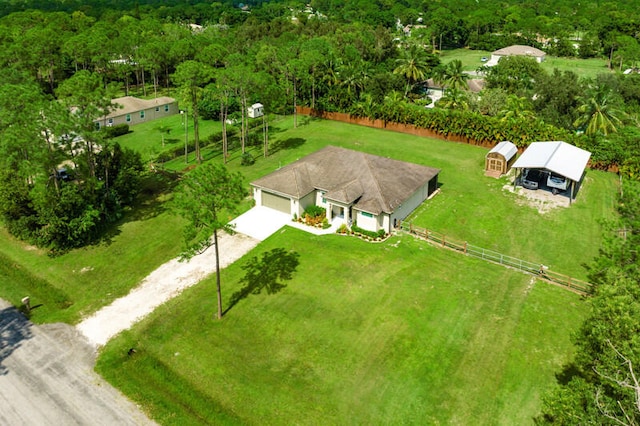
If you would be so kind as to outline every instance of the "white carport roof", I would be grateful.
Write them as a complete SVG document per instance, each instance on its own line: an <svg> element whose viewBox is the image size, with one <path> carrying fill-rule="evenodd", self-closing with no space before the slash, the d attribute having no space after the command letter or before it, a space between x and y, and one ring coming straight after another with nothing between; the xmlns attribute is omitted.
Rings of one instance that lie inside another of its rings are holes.
<svg viewBox="0 0 640 426"><path fill-rule="evenodd" d="M529 168L544 169L566 177L576 182L580 181L585 168L589 160L591 153L587 151L561 141L552 141L548 142L533 142L526 150L516 161L513 166L515 168Z"/></svg>

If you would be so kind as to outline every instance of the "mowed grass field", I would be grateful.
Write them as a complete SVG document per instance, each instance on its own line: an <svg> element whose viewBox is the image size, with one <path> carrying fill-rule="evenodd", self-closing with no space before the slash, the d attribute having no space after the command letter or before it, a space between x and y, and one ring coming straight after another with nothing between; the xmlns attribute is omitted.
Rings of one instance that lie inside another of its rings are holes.
<svg viewBox="0 0 640 426"><path fill-rule="evenodd" d="M416 224L492 250L550 266L554 271L585 279L586 272L582 265L596 255L602 239L601 221L613 217L616 192L615 175L589 170L574 206L541 214L534 208L523 205L517 196L502 189L508 182L483 176L484 158L488 150L478 147L328 121L299 118L300 125L294 129L292 117L271 123L270 140L275 147L268 158L263 158L261 147L249 148L256 158L254 166L240 167L239 151L232 152L229 168L242 173L247 183L329 144L440 168L441 193L423 205L411 219ZM153 191L144 196L139 206L116 225L102 242L53 257L44 252L14 239L0 229L0 263L7 280L0 281L0 294L17 306L26 294L38 308L31 312L34 322L60 321L74 323L126 293L156 268L180 253L183 221L169 212L170 191ZM157 122L134 127L127 145L134 149L154 149L149 137ZM180 158L165 166L179 171L188 166ZM207 151L214 161L221 161L214 151ZM214 122L202 127L215 130ZM248 209L251 203L247 200L241 209ZM154 138L159 147L162 140Z"/></svg>
<svg viewBox="0 0 640 426"><path fill-rule="evenodd" d="M541 64L542 68L550 74L556 69L563 71L571 71L577 74L581 78L594 78L598 75L612 73L607 67L607 61L602 58L591 58L587 59L569 58L564 58L547 55ZM457 59L462 61L464 71L475 71L484 64L481 60L482 57L491 58L491 52L487 51L466 49L455 49L451 50L443 51L440 57L441 61L445 64Z"/></svg>
<svg viewBox="0 0 640 426"><path fill-rule="evenodd" d="M213 320L215 305L215 279L211 277L164 305L137 326L114 339L102 351L96 370L140 405L160 424L303 424L307 425L378 424L530 424L539 410L541 393L555 382L555 374L572 355L571 333L577 329L587 310L587 302L576 295L514 271L430 246L405 234L375 245L349 236L315 236L286 226L221 274L225 307L231 294L239 289L244 266L251 257L278 247L300 253L300 265L285 289L273 295L251 295L234 306L221 321ZM132 357L126 354L131 346L138 350Z"/></svg>
<svg viewBox="0 0 640 426"><path fill-rule="evenodd" d="M542 392L554 383L555 375L572 354L571 336L587 312L588 302L569 292L508 269L434 247L403 234L380 244L365 243L355 238L333 235L319 237L286 227L222 273L224 303L240 286L244 264L253 256L278 247L300 254L300 265L286 289L274 295L252 295L236 304L222 321L214 321L214 277L210 277L162 307L138 325L116 338L101 351L97 369L162 424L418 424L528 424L538 411ZM305 124L293 129L291 117L272 124L270 139L278 148L266 159L260 156L261 148L251 148L257 160L253 166L242 167L235 151L228 167L244 174L247 183L329 144L441 168L439 195L425 203L412 218L415 223L475 244L550 265L555 270L584 278L583 264L596 255L602 238L600 221L614 217L616 176L590 171L573 207L543 214L521 203L517 196L501 188L508 182L483 176L485 148L319 120L299 120ZM26 293L32 295L34 321L75 321L126 293L153 269L179 253L182 221L168 213L169 191L148 195L140 209L131 212L102 243L54 257L1 234L0 255L13 280L0 284L0 291L15 304ZM38 293L41 288L60 289L73 304L61 310L49 299L56 291ZM136 127L130 136L144 135L144 128ZM153 142L129 140L130 147ZM166 167L185 168L178 159ZM132 346L138 350L134 356L126 356Z"/></svg>

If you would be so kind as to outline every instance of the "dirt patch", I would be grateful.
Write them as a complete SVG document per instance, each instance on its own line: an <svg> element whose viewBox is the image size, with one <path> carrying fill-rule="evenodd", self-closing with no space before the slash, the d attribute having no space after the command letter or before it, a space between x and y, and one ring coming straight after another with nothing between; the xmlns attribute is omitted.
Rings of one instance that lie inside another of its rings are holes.
<svg viewBox="0 0 640 426"><path fill-rule="evenodd" d="M508 184L503 186L503 190L511 192L517 195L516 201L519 205L523 205L535 208L540 214L544 214L556 208L565 208L570 206L570 199L567 195L562 193L555 195L551 192L543 189L531 190L518 186L514 187L513 183Z"/></svg>

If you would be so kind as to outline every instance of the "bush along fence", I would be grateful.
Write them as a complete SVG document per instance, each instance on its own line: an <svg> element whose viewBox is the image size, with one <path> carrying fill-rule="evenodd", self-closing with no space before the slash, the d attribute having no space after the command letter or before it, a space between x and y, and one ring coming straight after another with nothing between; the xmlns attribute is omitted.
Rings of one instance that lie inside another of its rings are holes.
<svg viewBox="0 0 640 426"><path fill-rule="evenodd" d="M408 222L401 222L400 229L411 234L419 237L431 243L436 246L449 249L471 256L512 268L537 276L539 279L566 289L578 294L585 296L592 294L593 290L592 284L569 276L552 271L540 263L534 263L509 256L450 238L440 233L416 226Z"/></svg>

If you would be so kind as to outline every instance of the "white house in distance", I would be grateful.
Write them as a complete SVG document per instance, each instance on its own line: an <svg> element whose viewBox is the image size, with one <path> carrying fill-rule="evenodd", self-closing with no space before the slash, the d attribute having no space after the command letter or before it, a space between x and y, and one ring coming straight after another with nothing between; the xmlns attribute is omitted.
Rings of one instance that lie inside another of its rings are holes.
<svg viewBox="0 0 640 426"><path fill-rule="evenodd" d="M257 206L265 206L290 215L300 217L308 206L315 205L325 208L329 222L338 217L347 223L354 221L360 228L376 232L383 228L387 233L437 190L439 169L428 167L332 146L328 146L251 183L254 199Z"/></svg>
<svg viewBox="0 0 640 426"><path fill-rule="evenodd" d="M160 97L148 100L138 98L130 96L112 99L112 104L114 108L111 113L95 121L97 128L105 127L109 127L122 124L134 125L176 114L179 112L177 101L173 98L169 97Z"/></svg>
<svg viewBox="0 0 640 426"><path fill-rule="evenodd" d="M525 56L534 58L539 64L545 59L546 53L539 49L530 46L518 45L513 45L494 51L491 55L491 59L484 65L489 66L493 66L497 65L499 61L502 57L509 56Z"/></svg>

